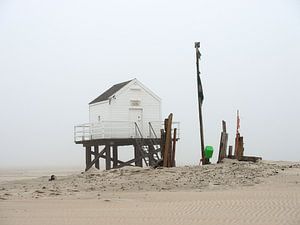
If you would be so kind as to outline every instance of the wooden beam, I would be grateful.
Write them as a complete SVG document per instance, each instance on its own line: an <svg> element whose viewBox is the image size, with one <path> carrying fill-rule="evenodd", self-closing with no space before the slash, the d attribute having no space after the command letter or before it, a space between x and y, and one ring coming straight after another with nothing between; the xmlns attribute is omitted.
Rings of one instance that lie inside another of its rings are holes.
<svg viewBox="0 0 300 225"><path fill-rule="evenodd" d="M223 154L221 156L223 161L224 158L226 158L227 151L228 139L228 134L226 133L224 133L223 141L223 145L221 153Z"/></svg>
<svg viewBox="0 0 300 225"><path fill-rule="evenodd" d="M171 166L174 167L176 166L175 156L176 148L176 143L177 139L176 138L177 132L177 128L174 129L173 138L173 142L172 155Z"/></svg>
<svg viewBox="0 0 300 225"><path fill-rule="evenodd" d="M135 162L135 166L143 167L142 158L141 153L138 146L135 144L134 147L134 158L136 159Z"/></svg>
<svg viewBox="0 0 300 225"><path fill-rule="evenodd" d="M95 156L99 154L99 147L100 146L96 145L94 147L94 152ZM100 165L99 158L95 161L95 167L98 169L100 169Z"/></svg>
<svg viewBox="0 0 300 225"><path fill-rule="evenodd" d="M86 172L89 168L89 166L91 162L91 146L86 146L86 170L85 168Z"/></svg>
<svg viewBox="0 0 300 225"><path fill-rule="evenodd" d="M238 159L239 145L240 134L238 132L236 135L235 142L234 151L234 155L235 159Z"/></svg>
<svg viewBox="0 0 300 225"><path fill-rule="evenodd" d="M155 149L153 145L148 145L148 149L149 153L148 157L149 159L149 166L154 166L155 162L154 157L154 153Z"/></svg>
<svg viewBox="0 0 300 225"><path fill-rule="evenodd" d="M173 114L171 113L168 118L167 124L166 135L166 140L164 152L163 162L163 166L165 167L169 167L170 166L170 162L171 146L171 134L172 124L172 120Z"/></svg>
<svg viewBox="0 0 300 225"><path fill-rule="evenodd" d="M94 163L98 160L99 160L100 157L103 156L104 152L105 154L106 148L102 149L100 153L97 155L96 154L94 160L91 161L86 168L86 171L91 168Z"/></svg>
<svg viewBox="0 0 300 225"><path fill-rule="evenodd" d="M119 165L115 168L119 168L125 166L134 166L130 164L136 162L136 161L135 157L134 159L129 160L125 162L120 160L117 160L118 164ZM100 156L101 158L106 159L106 157L107 156L104 155ZM109 158L109 159L112 163L113 159L113 158Z"/></svg>
<svg viewBox="0 0 300 225"><path fill-rule="evenodd" d="M164 156L165 142L165 130L163 129L161 129L161 137L160 142L161 150L161 154L162 160Z"/></svg>
<svg viewBox="0 0 300 225"><path fill-rule="evenodd" d="M106 139L97 139L81 141L77 141L76 144L83 144L84 147L88 146L92 146L99 145L97 146L111 145L112 142L118 146L123 146L134 145L134 144L136 140L133 138L108 138ZM144 140L152 140L156 142L159 142L160 140L160 138L144 138Z"/></svg>
<svg viewBox="0 0 300 225"><path fill-rule="evenodd" d="M243 137L239 137L238 143L238 147L237 158L239 160L241 160L244 155L244 148Z"/></svg>
<svg viewBox="0 0 300 225"><path fill-rule="evenodd" d="M258 161L263 159L261 157L251 156L243 156L238 160L241 161L246 161L257 162Z"/></svg>
<svg viewBox="0 0 300 225"><path fill-rule="evenodd" d="M224 158L226 157L226 153L228 140L228 134L226 132L226 123L223 119L222 124L222 129L220 141L219 150L218 160L217 163L221 163Z"/></svg>
<svg viewBox="0 0 300 225"><path fill-rule="evenodd" d="M113 168L117 168L118 164L118 146L117 145L113 145Z"/></svg>
<svg viewBox="0 0 300 225"><path fill-rule="evenodd" d="M105 153L106 165L106 170L110 170L111 168L111 147L112 146L108 145L107 144Z"/></svg>

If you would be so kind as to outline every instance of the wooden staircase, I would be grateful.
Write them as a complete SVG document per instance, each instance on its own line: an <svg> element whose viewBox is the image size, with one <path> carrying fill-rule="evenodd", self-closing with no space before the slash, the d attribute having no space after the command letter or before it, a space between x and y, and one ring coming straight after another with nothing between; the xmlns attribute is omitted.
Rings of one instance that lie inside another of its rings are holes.
<svg viewBox="0 0 300 225"><path fill-rule="evenodd" d="M150 129L153 134L153 138L147 138L145 139L142 134L139 127L138 127L137 123L135 123L135 127L138 138L134 139L136 140L136 145L144 162L146 166L155 166L161 159L161 147L153 128L149 122L149 125Z"/></svg>

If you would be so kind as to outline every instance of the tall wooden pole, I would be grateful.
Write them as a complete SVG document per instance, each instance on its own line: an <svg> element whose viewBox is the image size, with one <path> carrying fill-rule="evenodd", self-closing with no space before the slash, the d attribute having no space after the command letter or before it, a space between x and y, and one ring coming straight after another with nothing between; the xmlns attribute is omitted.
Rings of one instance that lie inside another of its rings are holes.
<svg viewBox="0 0 300 225"><path fill-rule="evenodd" d="M200 51L199 50L200 46L200 42L195 42L196 54L196 61L197 75L198 99L199 117L200 129L201 147L201 152L202 160L201 158L202 165L207 164L209 163L208 159L205 159L204 148L204 131L203 126L202 109L202 105L203 99L204 99L202 86L200 76L199 62L201 55Z"/></svg>

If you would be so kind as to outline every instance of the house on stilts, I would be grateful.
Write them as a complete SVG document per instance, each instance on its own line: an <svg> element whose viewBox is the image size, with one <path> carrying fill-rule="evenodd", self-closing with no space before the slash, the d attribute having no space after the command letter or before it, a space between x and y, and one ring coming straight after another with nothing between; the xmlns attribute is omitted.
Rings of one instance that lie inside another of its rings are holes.
<svg viewBox="0 0 300 225"><path fill-rule="evenodd" d="M90 169L94 164L99 170L100 166L100 159L104 159L106 169L117 168L133 165L142 167L143 165L148 166L154 166L161 160L161 130L164 125L161 115L161 99L148 88L136 79L131 80L114 85L99 96L89 103L89 123L79 125L74 127L74 140L76 144L82 144L85 149L86 155L86 170ZM133 153L134 157L125 161L121 161L118 156L121 146L132 146ZM173 122L173 127L177 129L177 137L179 140L179 122Z"/></svg>

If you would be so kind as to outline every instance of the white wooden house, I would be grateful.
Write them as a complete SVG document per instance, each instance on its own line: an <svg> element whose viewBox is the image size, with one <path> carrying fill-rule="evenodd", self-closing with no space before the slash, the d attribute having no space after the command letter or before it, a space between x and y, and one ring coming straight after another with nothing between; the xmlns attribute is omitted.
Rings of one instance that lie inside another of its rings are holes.
<svg viewBox="0 0 300 225"><path fill-rule="evenodd" d="M128 81L116 84L111 87L89 103L89 123L78 126L75 127L75 141L79 139L90 140L88 139L119 138L149 138L155 136L155 135L160 136L160 131L162 123L161 108L161 99L152 91L136 79L133 79Z"/></svg>

